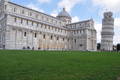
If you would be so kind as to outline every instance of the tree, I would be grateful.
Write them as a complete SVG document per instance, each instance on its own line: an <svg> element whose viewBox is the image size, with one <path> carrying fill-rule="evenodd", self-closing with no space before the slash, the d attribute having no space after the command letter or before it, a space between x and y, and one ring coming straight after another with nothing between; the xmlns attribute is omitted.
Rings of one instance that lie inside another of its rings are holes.
<svg viewBox="0 0 120 80"><path fill-rule="evenodd" d="M101 44L99 42L97 45L97 50L100 50Z"/></svg>
<svg viewBox="0 0 120 80"><path fill-rule="evenodd" d="M117 45L113 45L113 51L117 51Z"/></svg>
<svg viewBox="0 0 120 80"><path fill-rule="evenodd" d="M120 51L120 44L117 44L117 51Z"/></svg>

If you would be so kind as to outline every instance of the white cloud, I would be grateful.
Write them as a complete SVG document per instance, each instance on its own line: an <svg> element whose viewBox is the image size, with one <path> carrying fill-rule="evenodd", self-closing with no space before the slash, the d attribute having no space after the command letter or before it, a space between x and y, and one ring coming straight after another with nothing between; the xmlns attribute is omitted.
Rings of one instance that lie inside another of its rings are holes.
<svg viewBox="0 0 120 80"><path fill-rule="evenodd" d="M120 18L116 18L115 21L115 25L114 29L115 33L114 40L114 44L120 43Z"/></svg>
<svg viewBox="0 0 120 80"><path fill-rule="evenodd" d="M95 28L97 32L97 42L100 43L101 41L101 34L102 26L102 22L101 24L97 22L95 22Z"/></svg>
<svg viewBox="0 0 120 80"><path fill-rule="evenodd" d="M80 21L80 20L77 16L73 16L75 17L72 17L72 21L73 23L76 22Z"/></svg>
<svg viewBox="0 0 120 80"><path fill-rule="evenodd" d="M116 12L120 12L120 7L119 9L120 5L120 0L92 0L92 1L94 4L95 5L101 6L104 10L105 9Z"/></svg>
<svg viewBox="0 0 120 80"><path fill-rule="evenodd" d="M65 7L68 12L70 12L73 7L78 4L82 2L82 0L62 0L58 3L58 7L61 8Z"/></svg>
<svg viewBox="0 0 120 80"><path fill-rule="evenodd" d="M115 22L114 23L116 27L114 28L120 28L120 18L115 18Z"/></svg>
<svg viewBox="0 0 120 80"><path fill-rule="evenodd" d="M45 11L41 9L35 5L31 3L26 6L28 7L35 10L42 12L43 12Z"/></svg>
<svg viewBox="0 0 120 80"><path fill-rule="evenodd" d="M38 0L38 2L43 3L48 3L52 0Z"/></svg>
<svg viewBox="0 0 120 80"><path fill-rule="evenodd" d="M50 15L55 17L59 14L58 13L56 10L53 10Z"/></svg>

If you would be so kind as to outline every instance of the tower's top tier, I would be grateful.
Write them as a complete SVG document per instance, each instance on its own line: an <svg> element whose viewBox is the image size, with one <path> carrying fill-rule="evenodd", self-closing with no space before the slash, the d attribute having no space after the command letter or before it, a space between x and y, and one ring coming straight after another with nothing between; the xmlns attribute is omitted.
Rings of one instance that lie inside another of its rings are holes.
<svg viewBox="0 0 120 80"><path fill-rule="evenodd" d="M109 18L107 19L112 18L113 18L113 13L111 12L105 12L104 14L104 18Z"/></svg>

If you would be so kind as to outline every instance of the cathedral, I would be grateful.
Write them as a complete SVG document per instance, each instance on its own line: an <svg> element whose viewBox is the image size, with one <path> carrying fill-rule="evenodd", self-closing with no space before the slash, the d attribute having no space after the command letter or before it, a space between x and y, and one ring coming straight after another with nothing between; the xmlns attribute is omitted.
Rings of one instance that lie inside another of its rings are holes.
<svg viewBox="0 0 120 80"><path fill-rule="evenodd" d="M96 35L97 33L94 27L94 23L93 19L91 19L74 23L71 22L72 18L67 11L66 11L64 7L63 10L55 17L49 15L32 9L25 7L9 1L7 0L0 0L0 49L7 49L24 50L22 49L29 50L33 49L36 50L71 50L90 51L96 51L96 45L97 40Z"/></svg>

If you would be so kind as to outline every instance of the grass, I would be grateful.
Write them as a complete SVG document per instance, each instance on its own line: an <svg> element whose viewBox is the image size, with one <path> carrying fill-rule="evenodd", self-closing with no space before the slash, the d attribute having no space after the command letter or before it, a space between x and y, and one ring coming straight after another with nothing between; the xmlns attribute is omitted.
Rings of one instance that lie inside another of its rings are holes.
<svg viewBox="0 0 120 80"><path fill-rule="evenodd" d="M110 52L88 52L70 51L29 51L5 50L1 50L0 53L0 80L117 80L118 77L120 77L120 53Z"/></svg>

